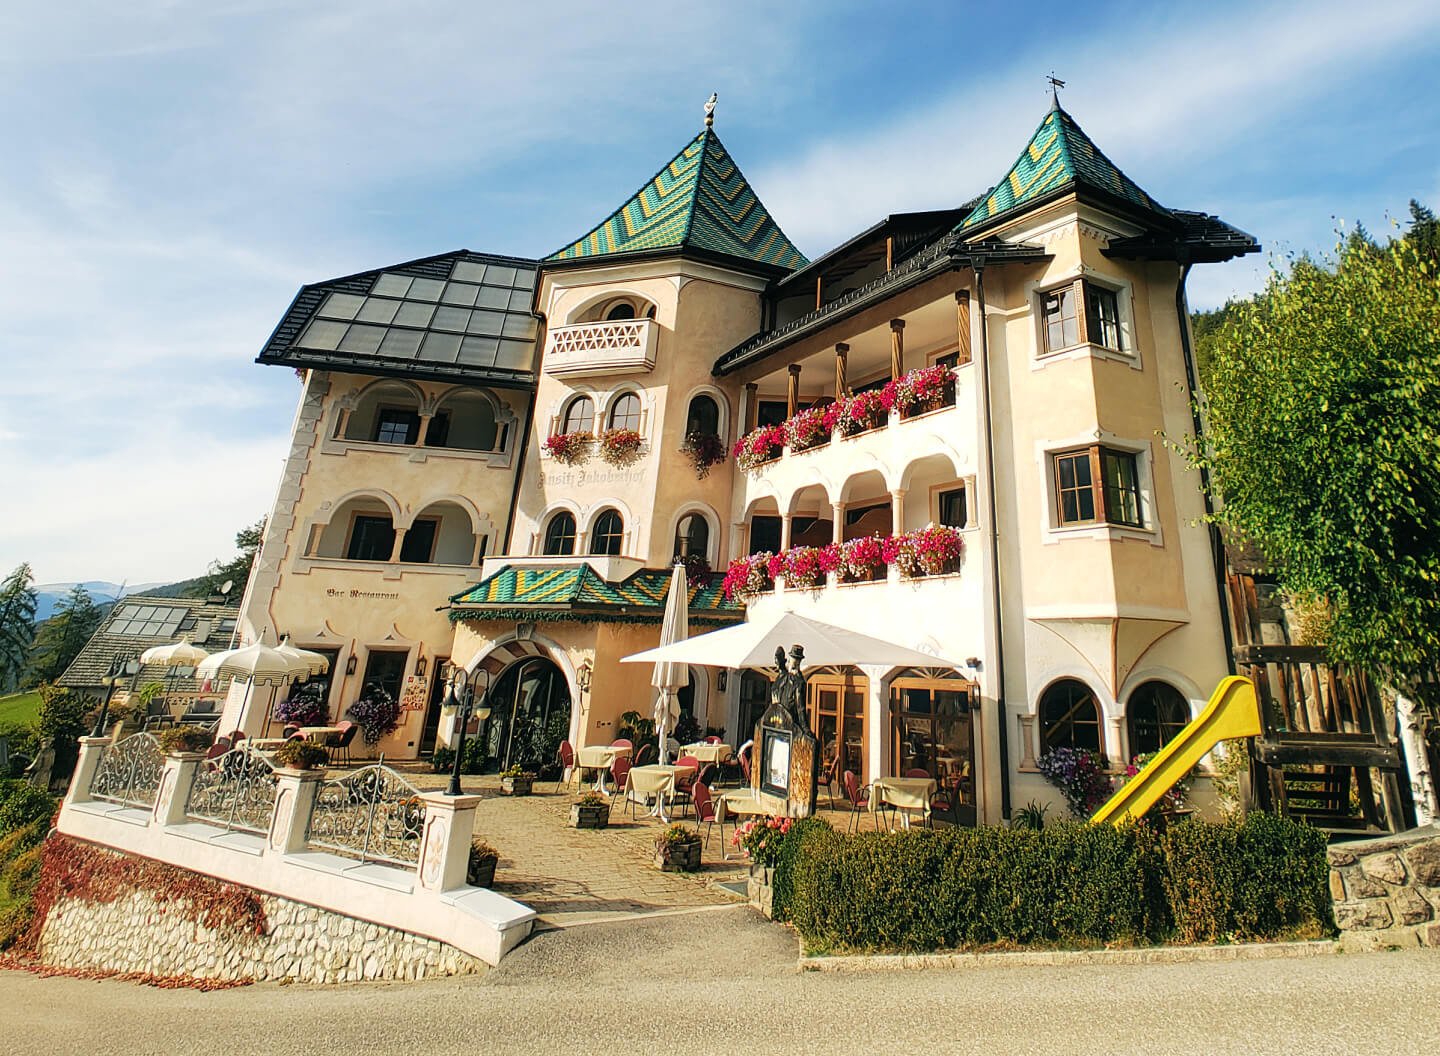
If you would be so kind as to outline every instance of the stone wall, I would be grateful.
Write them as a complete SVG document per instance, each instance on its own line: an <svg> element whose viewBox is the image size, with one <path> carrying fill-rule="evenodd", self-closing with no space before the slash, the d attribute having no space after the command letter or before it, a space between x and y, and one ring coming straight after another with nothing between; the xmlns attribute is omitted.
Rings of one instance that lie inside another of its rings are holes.
<svg viewBox="0 0 1440 1056"><path fill-rule="evenodd" d="M1328 853L1335 918L1344 945L1366 948L1422 945L1440 947L1440 827L1429 826L1396 835L1332 846Z"/></svg>
<svg viewBox="0 0 1440 1056"><path fill-rule="evenodd" d="M51 907L40 938L40 961L48 966L221 980L291 980L299 982L332 983L366 980L406 980L482 972L484 963L446 944L277 897L260 894L268 924L267 935L256 935L208 928L194 920L180 901L161 902L142 890L109 903L67 899Z"/></svg>

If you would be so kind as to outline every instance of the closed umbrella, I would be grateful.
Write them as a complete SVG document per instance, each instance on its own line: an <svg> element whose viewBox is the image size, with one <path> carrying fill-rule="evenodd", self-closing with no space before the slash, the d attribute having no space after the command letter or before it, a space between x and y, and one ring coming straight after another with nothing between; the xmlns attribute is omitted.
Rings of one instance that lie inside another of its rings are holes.
<svg viewBox="0 0 1440 1056"><path fill-rule="evenodd" d="M679 689L689 684L689 670L687 662L663 659L655 663L652 684L658 690L655 716L658 735L659 759L662 764L667 762L667 732L670 720L679 717L680 712L676 695ZM673 570L662 623L660 641L662 647L683 642L688 636L688 584L684 565L677 562Z"/></svg>

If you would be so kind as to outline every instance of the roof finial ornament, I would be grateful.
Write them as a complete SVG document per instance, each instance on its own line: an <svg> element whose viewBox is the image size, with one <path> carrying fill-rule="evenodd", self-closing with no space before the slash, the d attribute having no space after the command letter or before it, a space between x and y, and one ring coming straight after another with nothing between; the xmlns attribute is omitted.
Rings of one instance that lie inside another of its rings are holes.
<svg viewBox="0 0 1440 1056"><path fill-rule="evenodd" d="M1066 81L1055 78L1053 69L1046 79L1051 86L1052 100L1052 109L1060 110L1060 104L1058 98L1058 89L1066 87Z"/></svg>
<svg viewBox="0 0 1440 1056"><path fill-rule="evenodd" d="M718 94L713 91L711 95L704 105L705 123L706 128L712 127L714 120L714 112L718 98Z"/></svg>

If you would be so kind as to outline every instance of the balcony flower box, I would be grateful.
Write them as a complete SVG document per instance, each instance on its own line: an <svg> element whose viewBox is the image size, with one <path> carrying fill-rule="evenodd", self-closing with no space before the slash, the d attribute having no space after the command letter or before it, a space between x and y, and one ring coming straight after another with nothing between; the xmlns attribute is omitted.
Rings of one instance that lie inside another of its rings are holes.
<svg viewBox="0 0 1440 1056"><path fill-rule="evenodd" d="M847 541L840 546L837 570L841 582L871 582L885 577L885 561L882 537L870 536Z"/></svg>
<svg viewBox="0 0 1440 1056"><path fill-rule="evenodd" d="M738 440L733 451L733 456L742 470L753 473L765 464L782 455L787 438L785 426L781 425L759 427Z"/></svg>
<svg viewBox="0 0 1440 1056"><path fill-rule="evenodd" d="M858 394L845 401L841 408L838 424L844 436L852 436L884 426L888 421L888 409L882 401L880 393L871 391Z"/></svg>
<svg viewBox="0 0 1440 1056"><path fill-rule="evenodd" d="M897 410L903 418L913 417L949 405L953 405L955 401L955 376L950 368L938 364L933 366L912 371L886 385L881 394L881 400L887 407Z"/></svg>
<svg viewBox="0 0 1440 1056"><path fill-rule="evenodd" d="M581 464L588 460L591 454L594 437L588 433L573 432L554 434L545 440L543 446L546 452L556 461L562 464L571 466Z"/></svg>
<svg viewBox="0 0 1440 1056"><path fill-rule="evenodd" d="M838 567L838 548L828 546L822 548L802 546L793 548L771 558L768 563L768 570L773 580L783 576L787 587L799 589L814 590L824 585L826 573Z"/></svg>
<svg viewBox="0 0 1440 1056"><path fill-rule="evenodd" d="M629 429L610 429L602 433L600 439L600 455L604 461L618 468L624 468L634 463L638 458L643 438L638 431Z"/></svg>
<svg viewBox="0 0 1440 1056"><path fill-rule="evenodd" d="M723 592L728 599L733 600L753 597L771 589L773 585L773 577L769 570L769 564L773 554L765 551L733 560L728 567L722 585Z"/></svg>
<svg viewBox="0 0 1440 1056"><path fill-rule="evenodd" d="M824 406L810 408L797 414L785 422L786 437L792 451L804 451L829 443L834 429L840 419L842 411L838 405L832 403Z"/></svg>

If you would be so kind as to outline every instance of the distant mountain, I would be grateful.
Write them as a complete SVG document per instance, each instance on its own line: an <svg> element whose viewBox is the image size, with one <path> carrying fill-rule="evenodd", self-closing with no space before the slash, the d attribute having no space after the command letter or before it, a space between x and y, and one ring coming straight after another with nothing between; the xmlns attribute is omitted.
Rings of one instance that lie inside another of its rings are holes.
<svg viewBox="0 0 1440 1056"><path fill-rule="evenodd" d="M164 585L160 583L119 584L107 581L81 581L80 585L84 586L97 604L113 603L123 597ZM75 582L36 584L37 601L36 622L38 623L50 617L59 603L75 586Z"/></svg>

